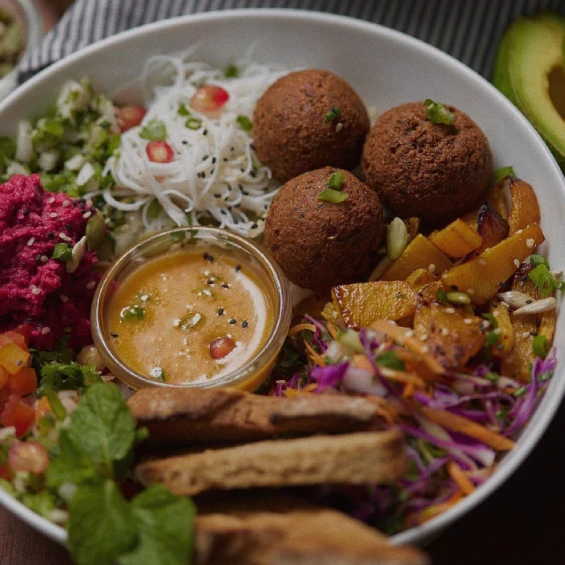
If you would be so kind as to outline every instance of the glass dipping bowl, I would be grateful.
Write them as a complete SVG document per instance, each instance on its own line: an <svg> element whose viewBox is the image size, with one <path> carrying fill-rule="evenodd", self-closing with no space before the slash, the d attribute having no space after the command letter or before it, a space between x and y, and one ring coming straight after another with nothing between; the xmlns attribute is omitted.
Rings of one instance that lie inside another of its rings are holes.
<svg viewBox="0 0 565 565"><path fill-rule="evenodd" d="M291 319L291 305L286 280L279 267L264 249L249 239L219 228L197 226L173 229L150 237L137 244L116 260L105 273L98 287L92 304L91 323L94 343L106 365L115 376L134 389L151 386L212 388L229 386L235 388L254 391L264 382L272 368L286 337ZM113 346L108 323L108 309L114 294L121 283L145 262L169 253L186 249L193 249L212 254L219 250L236 252L240 263L251 270L259 284L265 288L267 307L271 308L273 322L271 331L263 345L245 364L232 372L218 377L212 377L207 381L190 382L180 384L160 381L143 375L126 364Z"/></svg>

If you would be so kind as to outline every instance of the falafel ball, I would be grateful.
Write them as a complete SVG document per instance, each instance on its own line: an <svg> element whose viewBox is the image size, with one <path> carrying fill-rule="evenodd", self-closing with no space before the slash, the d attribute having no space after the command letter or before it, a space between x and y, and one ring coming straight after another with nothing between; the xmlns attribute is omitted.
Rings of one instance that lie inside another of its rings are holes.
<svg viewBox="0 0 565 565"><path fill-rule="evenodd" d="M273 201L267 215L264 232L264 243L289 279L300 287L310 289L322 294L327 292L335 285L357 282L367 275L374 263L383 235L383 209L376 193L347 171L342 171L344 178L339 190L348 196L343 202L333 203L317 198L327 187L332 174L341 171L335 168L327 167L300 175L284 184Z"/></svg>
<svg viewBox="0 0 565 565"><path fill-rule="evenodd" d="M254 147L260 161L271 169L274 178L284 182L300 174L326 166L351 169L359 165L364 141L370 126L368 113L360 97L344 79L326 70L310 69L291 73L280 78L267 89L256 105L253 124Z"/></svg>
<svg viewBox="0 0 565 565"><path fill-rule="evenodd" d="M428 222L453 219L475 205L489 187L493 172L493 161L487 138L471 118L461 111L451 106L445 106L454 114L453 125L435 124L426 117L426 108L423 102L414 102L393 108L380 116L371 129L364 146L362 162L367 184L376 190L385 206L401 217L417 216Z"/></svg>

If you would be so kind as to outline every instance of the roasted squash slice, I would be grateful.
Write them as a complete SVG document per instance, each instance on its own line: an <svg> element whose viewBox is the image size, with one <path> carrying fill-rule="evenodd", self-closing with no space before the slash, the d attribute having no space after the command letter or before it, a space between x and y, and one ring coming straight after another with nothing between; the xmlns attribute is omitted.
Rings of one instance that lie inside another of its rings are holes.
<svg viewBox="0 0 565 565"><path fill-rule="evenodd" d="M489 204L485 204L479 209L478 216L478 224L477 229L479 234L482 238L482 245L474 252L478 254L498 244L508 236L509 232L509 226L507 221L493 208Z"/></svg>
<svg viewBox="0 0 565 565"><path fill-rule="evenodd" d="M483 328L482 319L476 316L467 314L460 309L447 305L432 303L431 305L418 307L414 317L414 328L415 336L427 346L431 355L436 358L440 365L447 370L457 370L462 369L471 357L480 351L485 342L485 336Z"/></svg>
<svg viewBox="0 0 565 565"><path fill-rule="evenodd" d="M386 281L403 281L417 269L427 269L434 274L440 274L450 268L452 264L450 260L425 237L419 233L408 245L401 256L391 266L380 279Z"/></svg>
<svg viewBox="0 0 565 565"><path fill-rule="evenodd" d="M339 311L345 326L357 328L366 327L374 321L383 319L394 320L399 320L413 314L416 308L416 291L410 284L404 281L377 281L373 282L337 286L332 289L332 300Z"/></svg>
<svg viewBox="0 0 565 565"><path fill-rule="evenodd" d="M514 346L515 334L514 327L511 320L509 311L507 307L497 301L493 301L490 306L489 311L495 318L497 322L498 341L491 346L491 353L497 357L505 357L510 354Z"/></svg>
<svg viewBox="0 0 565 565"><path fill-rule="evenodd" d="M510 214L508 220L511 235L522 229L532 224L539 224L540 220L540 211L538 201L535 193L531 185L519 179L512 177L507 177L503 182L509 187L511 198L511 203Z"/></svg>
<svg viewBox="0 0 565 565"><path fill-rule="evenodd" d="M500 288L514 273L523 261L534 251L535 247L544 241L544 236L539 226L534 224L508 238L491 248L485 251L475 258L452 268L443 274L442 279L445 286L449 288L467 293L475 304L485 304L497 293Z"/></svg>
<svg viewBox="0 0 565 565"><path fill-rule="evenodd" d="M432 233L429 237L430 242L446 255L453 258L459 258L465 256L481 246L482 238L477 231L460 219L457 219L443 229Z"/></svg>
<svg viewBox="0 0 565 565"><path fill-rule="evenodd" d="M438 277L436 276L427 269L417 269L406 278L406 281L416 288L420 287L429 283L437 281Z"/></svg>
<svg viewBox="0 0 565 565"><path fill-rule="evenodd" d="M478 213L481 207L486 203L500 214L500 215L504 220L508 220L508 207L504 191L504 185L502 181L490 190L474 209L461 216L461 219L471 227L477 230L478 224Z"/></svg>

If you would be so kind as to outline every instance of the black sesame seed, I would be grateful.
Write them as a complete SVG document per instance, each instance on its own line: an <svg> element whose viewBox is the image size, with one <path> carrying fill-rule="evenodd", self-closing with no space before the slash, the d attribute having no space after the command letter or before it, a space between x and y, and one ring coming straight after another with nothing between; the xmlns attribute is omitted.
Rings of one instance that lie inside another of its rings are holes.
<svg viewBox="0 0 565 565"><path fill-rule="evenodd" d="M212 279L210 279L206 281L208 285L212 285L214 284L214 280Z"/></svg>
<svg viewBox="0 0 565 565"><path fill-rule="evenodd" d="M241 192L243 195L248 196L249 194L249 192L244 190L241 190Z"/></svg>
<svg viewBox="0 0 565 565"><path fill-rule="evenodd" d="M50 231L48 232L47 233L47 237L51 239L52 238L54 237L54 233Z"/></svg>
<svg viewBox="0 0 565 565"><path fill-rule="evenodd" d="M239 272L241 269L241 265L237 264L235 268L236 272Z"/></svg>
<svg viewBox="0 0 565 565"><path fill-rule="evenodd" d="M205 155L202 160L204 161L208 159L209 157L209 155Z"/></svg>
<svg viewBox="0 0 565 565"><path fill-rule="evenodd" d="M232 151L233 152L235 148L234 147L233 145L230 149L230 151Z"/></svg>
<svg viewBox="0 0 565 565"><path fill-rule="evenodd" d="M229 161L228 160L228 159L224 157L223 160L225 162Z"/></svg>
<svg viewBox="0 0 565 565"><path fill-rule="evenodd" d="M39 263L40 261L41 263L41 254L38 254L37 256L36 254L35 261Z"/></svg>
<svg viewBox="0 0 565 565"><path fill-rule="evenodd" d="M526 304L530 304L534 301L528 299L528 300L525 301Z"/></svg>
<svg viewBox="0 0 565 565"><path fill-rule="evenodd" d="M117 333L113 332L110 333L111 337L116 338L120 336Z"/></svg>
<svg viewBox="0 0 565 565"><path fill-rule="evenodd" d="M248 325L248 321L244 320L242 323L242 327L245 328L247 328L249 324Z"/></svg>
<svg viewBox="0 0 565 565"><path fill-rule="evenodd" d="M209 255L207 252L204 252L203 257L203 259L206 259L204 260L208 259Z"/></svg>
<svg viewBox="0 0 565 565"><path fill-rule="evenodd" d="M240 191L243 191L243 185L240 183L238 183L238 187Z"/></svg>
<svg viewBox="0 0 565 565"><path fill-rule="evenodd" d="M186 140L182 140L182 144L187 145L188 143L188 141Z"/></svg>
<svg viewBox="0 0 565 565"><path fill-rule="evenodd" d="M208 130L206 129L204 129L202 133L203 133L204 137L205 136L208 134Z"/></svg>
<svg viewBox="0 0 565 565"><path fill-rule="evenodd" d="M220 212L224 215L228 214L226 213L228 212L224 209L220 210Z"/></svg>
<svg viewBox="0 0 565 565"><path fill-rule="evenodd" d="M214 257L213 255L209 255L208 258L209 262L212 263L214 262Z"/></svg>
<svg viewBox="0 0 565 565"><path fill-rule="evenodd" d="M211 162L213 163L211 164L215 164L217 160L216 157L213 157Z"/></svg>
<svg viewBox="0 0 565 565"><path fill-rule="evenodd" d="M451 285L451 290L456 291L458 291L458 286L456 285Z"/></svg>
<svg viewBox="0 0 565 565"><path fill-rule="evenodd" d="M24 217L26 217L30 214L30 210L26 209L24 211L23 209L23 213L22 211Z"/></svg>
<svg viewBox="0 0 565 565"><path fill-rule="evenodd" d="M250 171L250 173L249 173L252 178L255 178L256 176L256 172L254 171Z"/></svg>
<svg viewBox="0 0 565 565"><path fill-rule="evenodd" d="M221 198L221 194L219 193L214 193L214 197L217 198Z"/></svg>
<svg viewBox="0 0 565 565"><path fill-rule="evenodd" d="M245 172L245 169L244 168L240 168L240 172Z"/></svg>
<svg viewBox="0 0 565 565"><path fill-rule="evenodd" d="M229 286L227 283L223 283L221 286L226 289L230 287Z"/></svg>
<svg viewBox="0 0 565 565"><path fill-rule="evenodd" d="M231 185L229 185L228 183L227 187L228 191L230 191L231 193L232 189Z"/></svg>
<svg viewBox="0 0 565 565"><path fill-rule="evenodd" d="M235 319L231 319L229 322L231 325L236 324L237 320Z"/></svg>
<svg viewBox="0 0 565 565"><path fill-rule="evenodd" d="M224 313L224 308L220 308L217 310L217 314L220 316L222 316Z"/></svg>
<svg viewBox="0 0 565 565"><path fill-rule="evenodd" d="M251 229L256 229L258 228L258 224L257 223L253 223L251 227Z"/></svg>

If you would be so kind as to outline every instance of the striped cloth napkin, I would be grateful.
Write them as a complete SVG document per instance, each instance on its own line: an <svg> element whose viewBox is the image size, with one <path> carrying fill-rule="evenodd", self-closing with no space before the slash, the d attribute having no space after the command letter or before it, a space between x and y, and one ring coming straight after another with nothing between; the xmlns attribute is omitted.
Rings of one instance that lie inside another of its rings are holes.
<svg viewBox="0 0 565 565"><path fill-rule="evenodd" d="M30 52L20 63L20 79L24 80L48 65L89 44L124 30L152 22L185 14L236 8L290 8L321 11L349 16L385 25L416 37L452 55L484 76L490 78L498 44L507 25L519 15L529 15L542 10L552 10L565 14L565 2L560 0L311 0L77 0L39 46Z"/></svg>

